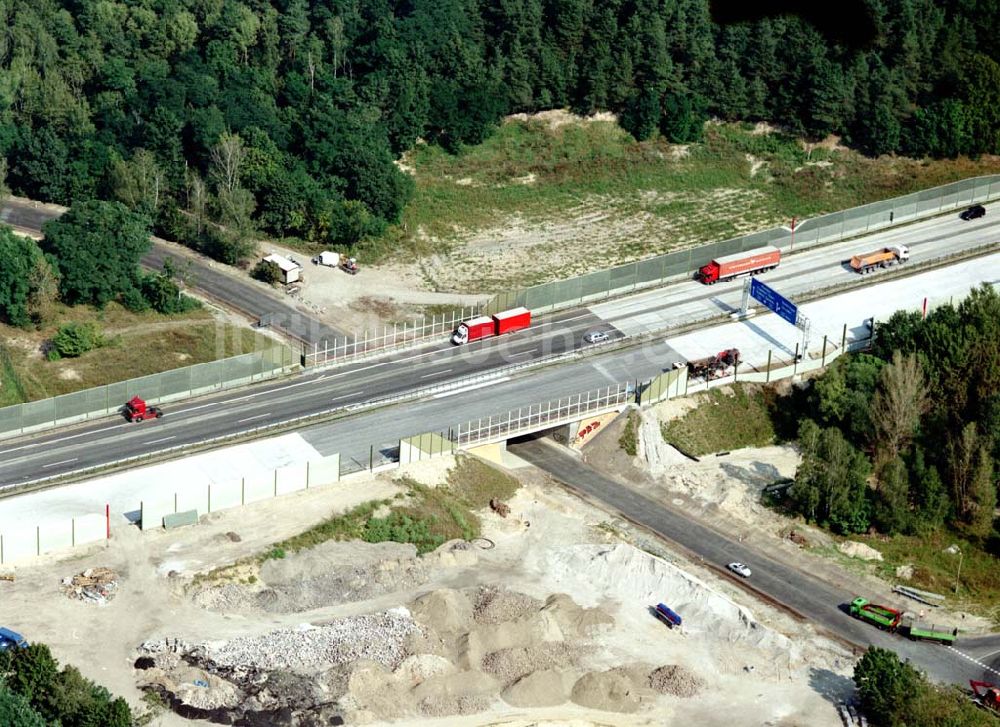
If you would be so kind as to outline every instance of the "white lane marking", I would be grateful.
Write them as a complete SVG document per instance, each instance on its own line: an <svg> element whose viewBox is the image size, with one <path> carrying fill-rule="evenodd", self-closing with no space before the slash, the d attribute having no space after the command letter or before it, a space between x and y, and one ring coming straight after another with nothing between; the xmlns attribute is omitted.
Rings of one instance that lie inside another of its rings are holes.
<svg viewBox="0 0 1000 727"><path fill-rule="evenodd" d="M445 374L450 373L453 369L444 370L433 372L420 376L421 379Z"/></svg>
<svg viewBox="0 0 1000 727"><path fill-rule="evenodd" d="M360 395L363 395L364 391L355 392L332 398L331 401L336 401Z"/></svg>
<svg viewBox="0 0 1000 727"><path fill-rule="evenodd" d="M47 468L52 467L77 461L78 458L73 458L58 462L42 465L42 468Z"/></svg>
<svg viewBox="0 0 1000 727"><path fill-rule="evenodd" d="M48 446L80 437L107 431L119 428L121 424L97 430L87 431L53 440L23 445L15 448L0 450L0 454L4 454L32 448L40 446Z"/></svg>
<svg viewBox="0 0 1000 727"><path fill-rule="evenodd" d="M987 671L1000 675L1000 670L994 669L988 666L982 662L971 656L948 644L947 648L979 666Z"/></svg>
<svg viewBox="0 0 1000 727"><path fill-rule="evenodd" d="M431 396L435 399L448 397L454 395L508 381L511 380L509 376L482 382L477 384L438 394Z"/></svg>
<svg viewBox="0 0 1000 727"><path fill-rule="evenodd" d="M270 415L266 413L246 418L237 421L237 423L242 423L262 418L269 416Z"/></svg>
<svg viewBox="0 0 1000 727"><path fill-rule="evenodd" d="M148 444L154 444L170 440L175 438L175 436L170 436L158 439L145 443Z"/></svg>
<svg viewBox="0 0 1000 727"><path fill-rule="evenodd" d="M536 351L526 351L522 352L509 354L506 354L506 358L511 359L529 355L533 355L537 353Z"/></svg>

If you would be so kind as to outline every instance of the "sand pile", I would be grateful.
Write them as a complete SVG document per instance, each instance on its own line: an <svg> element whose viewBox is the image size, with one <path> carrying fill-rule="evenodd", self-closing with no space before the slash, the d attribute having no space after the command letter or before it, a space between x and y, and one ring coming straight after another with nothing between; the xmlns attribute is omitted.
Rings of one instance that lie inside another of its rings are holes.
<svg viewBox="0 0 1000 727"><path fill-rule="evenodd" d="M565 642L549 642L520 647L503 649L489 653L481 660L480 667L482 671L493 676L505 687L511 685L526 676L536 671L569 664L573 657L573 648Z"/></svg>
<svg viewBox="0 0 1000 727"><path fill-rule="evenodd" d="M666 665L655 670L649 674L649 684L652 689L661 694L687 698L697 695L705 686L705 681L700 677L681 665Z"/></svg>
<svg viewBox="0 0 1000 727"><path fill-rule="evenodd" d="M530 673L503 691L501 695L504 701L515 707L532 708L555 706L562 704L569 698L570 691L574 682L574 677L571 672L554 669L545 669Z"/></svg>
<svg viewBox="0 0 1000 727"><path fill-rule="evenodd" d="M636 692L636 687L628 677L615 670L601 672L593 672L586 674L575 683L571 692L572 701L582 706L598 710L630 713L639 710L640 699Z"/></svg>
<svg viewBox="0 0 1000 727"><path fill-rule="evenodd" d="M727 641L739 641L760 647L788 648L787 638L759 625L749 610L739 605L681 569L630 545L580 545L548 550L540 556L543 560L542 568L548 575L550 583L570 592L584 594L594 603L603 598L618 600L627 606L644 609L658 602L666 602L684 617L685 632L697 632L709 638Z"/></svg>
<svg viewBox="0 0 1000 727"><path fill-rule="evenodd" d="M637 454L646 464L647 470L655 477L670 473L676 465L691 464L691 460L664 441L659 420L653 411L642 411L640 415L640 421L637 446Z"/></svg>

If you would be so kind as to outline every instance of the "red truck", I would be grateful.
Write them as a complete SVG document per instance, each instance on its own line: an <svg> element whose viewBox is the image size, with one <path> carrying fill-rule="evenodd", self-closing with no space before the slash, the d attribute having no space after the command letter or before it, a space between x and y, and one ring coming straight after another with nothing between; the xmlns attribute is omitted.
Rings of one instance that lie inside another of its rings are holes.
<svg viewBox="0 0 1000 727"><path fill-rule="evenodd" d="M160 418L163 414L162 410L154 406L148 406L145 401L138 396L135 396L125 404L124 411L125 418L130 422L140 422L147 419Z"/></svg>
<svg viewBox="0 0 1000 727"><path fill-rule="evenodd" d="M695 277L704 284L711 285L718 281L727 281L742 275L752 275L773 269L779 264L781 256L780 250L772 246L764 246L750 251L719 257L699 269Z"/></svg>
<svg viewBox="0 0 1000 727"><path fill-rule="evenodd" d="M489 316L479 316L462 322L454 332L451 340L453 344L458 345L492 336L509 333L530 327L531 321L531 313L527 308L520 307Z"/></svg>

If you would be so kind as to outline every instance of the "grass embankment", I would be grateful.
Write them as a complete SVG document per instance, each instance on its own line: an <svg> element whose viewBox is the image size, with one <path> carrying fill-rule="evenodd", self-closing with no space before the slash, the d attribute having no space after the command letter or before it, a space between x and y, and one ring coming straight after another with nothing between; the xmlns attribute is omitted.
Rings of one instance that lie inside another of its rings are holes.
<svg viewBox="0 0 1000 727"><path fill-rule="evenodd" d="M775 441L775 433L761 391L738 383L726 389L713 389L699 396L699 405L684 416L661 425L664 440L687 454L698 456L710 453L771 444Z"/></svg>
<svg viewBox="0 0 1000 727"><path fill-rule="evenodd" d="M84 306L60 307L52 318L61 324L72 322L93 322L109 343L79 357L50 361L44 356L45 344L59 328L54 324L36 332L0 326L0 339L4 342L0 356L0 406L41 399L248 352L263 345L264 339L251 330L217 322L208 311L197 311L175 316L166 316L151 312L134 314L113 303L100 310Z"/></svg>
<svg viewBox="0 0 1000 727"><path fill-rule="evenodd" d="M583 120L558 113L507 120L489 139L454 156L434 146L418 145L406 158L416 181L415 195L404 211L403 222L364 250L371 257L401 252L423 254L447 252L455 240L474 231L495 227L511 220L560 223L589 212L643 223L647 234L635 234L621 243L621 256L636 258L729 237L812 216L912 192L970 176L998 171L995 159L922 161L893 157L870 159L833 145L808 145L786 133L756 133L749 124L708 124L703 142L679 147L659 139L638 143L612 120Z"/></svg>
<svg viewBox="0 0 1000 727"><path fill-rule="evenodd" d="M448 477L447 484L432 488L411 480L404 480L408 491L394 500L371 501L276 544L257 559L280 558L287 554L310 548L330 540L363 540L371 543L389 541L414 544L419 554L429 552L449 540L459 538L468 540L480 536L481 524L475 512L488 506L491 498L509 499L520 486L515 479L475 459L460 456Z"/></svg>
<svg viewBox="0 0 1000 727"><path fill-rule="evenodd" d="M619 439L619 445L629 456L633 456L637 455L638 445L639 414L633 411L629 411Z"/></svg>

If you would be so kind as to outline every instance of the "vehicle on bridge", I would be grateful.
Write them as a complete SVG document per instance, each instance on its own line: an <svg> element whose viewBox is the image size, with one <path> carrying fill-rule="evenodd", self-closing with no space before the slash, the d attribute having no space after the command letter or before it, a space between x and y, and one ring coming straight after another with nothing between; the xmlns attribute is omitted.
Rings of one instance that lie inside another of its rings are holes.
<svg viewBox="0 0 1000 727"><path fill-rule="evenodd" d="M698 270L694 278L709 286L719 281L727 281L745 275L753 275L773 269L779 264L781 256L780 250L773 246L764 246L748 251L729 255L716 258Z"/></svg>
<svg viewBox="0 0 1000 727"><path fill-rule="evenodd" d="M973 697L973 701L979 706L985 709L993 712L1000 716L1000 687L990 683L981 681L970 680L969 684L972 689Z"/></svg>
<svg viewBox="0 0 1000 727"><path fill-rule="evenodd" d="M949 645L953 644L957 638L958 628L950 629L946 627L918 622L911 617L905 616L899 628L899 633L913 640L919 640L932 641Z"/></svg>
<svg viewBox="0 0 1000 727"><path fill-rule="evenodd" d="M686 362L689 374L692 378L702 378L706 380L721 378L734 373L739 363L740 353L737 348L723 350L713 356Z"/></svg>
<svg viewBox="0 0 1000 727"><path fill-rule="evenodd" d="M531 323L531 313L527 308L520 307L489 316L480 316L461 322L451 338L453 344L459 345L489 337L509 333L528 328Z"/></svg>
<svg viewBox="0 0 1000 727"><path fill-rule="evenodd" d="M853 600L850 606L850 616L870 623L890 632L895 632L899 625L902 618L902 612L885 606L871 603L863 597L858 597Z"/></svg>
<svg viewBox="0 0 1000 727"><path fill-rule="evenodd" d="M850 267L861 274L867 274L878 268L887 268L907 261L910 256L909 249L904 245L891 245L869 253L852 257L850 261Z"/></svg>
<svg viewBox="0 0 1000 727"><path fill-rule="evenodd" d="M163 411L157 407L153 406L148 406L146 402L138 396L135 396L127 402L124 408L124 414L126 419L130 422L140 422L149 419L162 417Z"/></svg>

